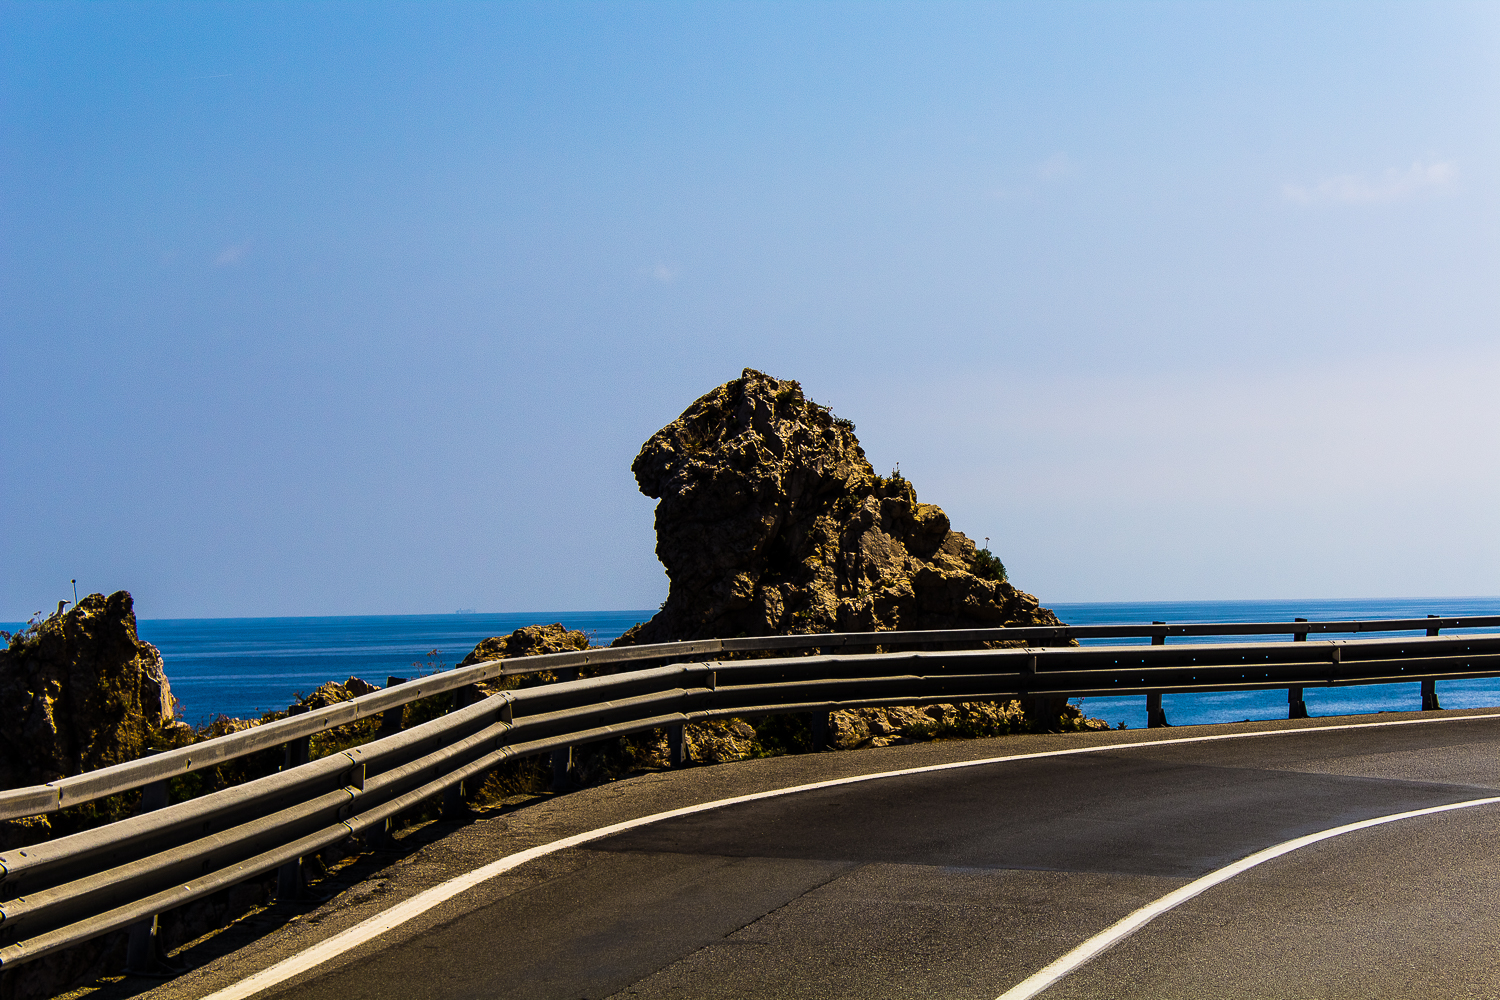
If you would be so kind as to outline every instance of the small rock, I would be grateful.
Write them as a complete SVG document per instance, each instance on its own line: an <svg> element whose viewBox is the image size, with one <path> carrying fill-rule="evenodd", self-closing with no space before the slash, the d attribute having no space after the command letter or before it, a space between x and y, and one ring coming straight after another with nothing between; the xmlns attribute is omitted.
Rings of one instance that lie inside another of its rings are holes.
<svg viewBox="0 0 1500 1000"><path fill-rule="evenodd" d="M507 636L487 638L481 641L457 666L464 667L476 663L507 658L583 650L590 647L589 637L581 631L568 629L560 623L527 626L516 630ZM496 679L477 685L484 694L492 694L515 684ZM526 683L542 683L557 679L550 671L528 677Z"/></svg>

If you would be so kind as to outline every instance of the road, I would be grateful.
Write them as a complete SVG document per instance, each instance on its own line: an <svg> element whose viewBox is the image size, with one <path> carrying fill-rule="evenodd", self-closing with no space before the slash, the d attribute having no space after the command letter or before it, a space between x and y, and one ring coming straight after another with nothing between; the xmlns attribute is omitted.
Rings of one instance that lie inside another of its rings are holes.
<svg viewBox="0 0 1500 1000"><path fill-rule="evenodd" d="M473 998L953 997L993 999L1119 919L1198 878L1266 847L1352 822L1500 794L1500 719L1428 714L1443 721L1338 729L1314 722L1248 738L1177 743L1186 736L1256 727L1207 727L1129 734L1130 745L1094 750L1127 734L985 741L989 755L1066 748L1089 752L1009 760L853 783L739 804L652 824L530 862L355 950L260 995L333 1000L467 1000ZM1043 997L1500 997L1500 805L1481 805L1394 822L1326 840L1241 873L1164 915L1047 988ZM845 774L881 768L871 754L835 754ZM913 767L942 756L931 744L886 761ZM699 777L743 766L695 769ZM631 795L625 781L610 801Z"/></svg>

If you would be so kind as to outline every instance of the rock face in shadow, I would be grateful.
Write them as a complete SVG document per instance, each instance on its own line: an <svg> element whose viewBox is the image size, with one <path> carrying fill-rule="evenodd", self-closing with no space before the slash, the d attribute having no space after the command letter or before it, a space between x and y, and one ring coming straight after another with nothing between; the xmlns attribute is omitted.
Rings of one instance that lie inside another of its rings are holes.
<svg viewBox="0 0 1500 1000"><path fill-rule="evenodd" d="M131 594L121 590L107 597L95 593L81 600L76 607L41 622L35 631L20 632L0 654L0 787L10 788L46 782L137 758L145 752L152 736L174 720L174 702L158 649L138 638Z"/></svg>
<svg viewBox="0 0 1500 1000"><path fill-rule="evenodd" d="M1003 579L938 506L919 502L913 485L898 474L877 476L856 439L852 424L804 397L800 385L748 369L740 377L706 394L646 442L632 467L642 493L660 501L656 510L657 554L670 579L669 597L657 615L626 633L616 644L798 633L967 628L1061 624L1053 613Z"/></svg>

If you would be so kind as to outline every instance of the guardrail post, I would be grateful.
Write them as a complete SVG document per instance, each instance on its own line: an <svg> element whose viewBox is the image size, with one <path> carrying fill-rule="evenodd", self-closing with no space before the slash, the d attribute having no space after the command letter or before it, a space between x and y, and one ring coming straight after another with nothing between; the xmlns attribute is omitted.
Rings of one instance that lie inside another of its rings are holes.
<svg viewBox="0 0 1500 1000"><path fill-rule="evenodd" d="M164 779L146 785L142 791L142 796L136 811L137 814L156 810L164 807L168 804L169 792L168 781Z"/></svg>
<svg viewBox="0 0 1500 1000"><path fill-rule="evenodd" d="M1435 688L1435 680L1422 680L1421 685L1421 691L1422 711L1440 710L1440 706ZM1427 636L1432 637L1439 636L1440 627L1435 625L1427 628ZM1429 614L1427 618L1438 618L1441 616Z"/></svg>
<svg viewBox="0 0 1500 1000"><path fill-rule="evenodd" d="M401 731L404 726L404 706L397 706L383 712L381 726L377 734L377 738L387 736ZM396 685L406 683L407 678L403 677L387 676L387 689Z"/></svg>
<svg viewBox="0 0 1500 1000"><path fill-rule="evenodd" d="M569 746L555 749L551 752L551 761L553 774L551 788L554 793L566 790L569 780L569 774L573 767L573 747ZM559 683L578 679L580 672L579 668L565 668L555 672Z"/></svg>
<svg viewBox="0 0 1500 1000"><path fill-rule="evenodd" d="M1303 695L1303 686L1288 687L1288 719L1309 718ZM1294 641L1306 642L1308 632L1293 632ZM1296 622L1306 622L1306 618L1295 618Z"/></svg>
<svg viewBox="0 0 1500 1000"><path fill-rule="evenodd" d="M282 771L308 763L310 752L310 736L304 736L289 741L283 744L284 757ZM288 707L288 717L309 713L311 709L308 705L295 704Z"/></svg>
<svg viewBox="0 0 1500 1000"><path fill-rule="evenodd" d="M448 786L444 791L444 798L442 812L445 818L457 818L467 813L465 781L459 781ZM456 711L473 703L477 699L478 689L473 685L468 685L454 691L452 710Z"/></svg>
<svg viewBox="0 0 1500 1000"><path fill-rule="evenodd" d="M154 914L148 919L131 925L127 947L126 974L153 975L157 970L157 944L158 916Z"/></svg>
<svg viewBox="0 0 1500 1000"><path fill-rule="evenodd" d="M1169 726L1162 705L1162 693L1147 693L1147 728L1159 728ZM1165 645L1165 631L1152 635L1152 645ZM1153 621L1152 625L1166 625L1164 621Z"/></svg>
<svg viewBox="0 0 1500 1000"><path fill-rule="evenodd" d="M158 973L162 957L159 952L158 927L158 915L154 914L149 918L131 925L128 938L125 970L127 974L154 975ZM136 810L139 814L163 808L168 804L169 788L166 779L146 785L142 790L142 795Z"/></svg>
<svg viewBox="0 0 1500 1000"><path fill-rule="evenodd" d="M566 789L568 782L568 776L573 764L573 749L570 745L554 749L551 753L552 776L551 791L560 792Z"/></svg>
<svg viewBox="0 0 1500 1000"><path fill-rule="evenodd" d="M821 752L829 749L829 729L830 715L826 712L813 713L809 721L809 726L812 749L816 752Z"/></svg>
<svg viewBox="0 0 1500 1000"><path fill-rule="evenodd" d="M1166 719L1162 703L1162 693L1147 693L1147 728L1162 728L1170 725Z"/></svg>
<svg viewBox="0 0 1500 1000"><path fill-rule="evenodd" d="M668 757L669 766L675 768L684 766L686 762L686 749L684 735L684 727L681 723L667 727Z"/></svg>
<svg viewBox="0 0 1500 1000"><path fill-rule="evenodd" d="M278 869L276 897L278 902L286 902L302 898L304 885L303 858L299 857L285 863ZM283 772L307 763L310 755L310 737L301 737L283 744L284 754ZM309 713L310 709L308 705L295 704L288 707L288 717Z"/></svg>

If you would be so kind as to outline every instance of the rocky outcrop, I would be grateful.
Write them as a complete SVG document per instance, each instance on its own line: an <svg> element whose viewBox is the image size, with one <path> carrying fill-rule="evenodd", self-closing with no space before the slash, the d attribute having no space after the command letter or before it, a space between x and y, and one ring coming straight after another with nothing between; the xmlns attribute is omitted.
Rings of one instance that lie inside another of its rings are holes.
<svg viewBox="0 0 1500 1000"><path fill-rule="evenodd" d="M174 739L174 703L158 649L138 638L131 594L121 591L108 596L93 593L71 608L14 634L0 654L0 789L39 784L140 757L155 741ZM115 971L123 958L124 934L116 933L0 973L0 998L23 1000L57 995L98 975ZM0 822L0 850L46 841L54 832L51 817L45 815ZM188 907L174 911L163 925L170 931L181 925Z"/></svg>
<svg viewBox="0 0 1500 1000"><path fill-rule="evenodd" d="M355 676L351 676L347 681L342 683L330 681L321 685L311 693L299 699L297 704L311 710L319 709L350 700L378 690L375 686Z"/></svg>
<svg viewBox="0 0 1500 1000"><path fill-rule="evenodd" d="M131 594L122 590L107 597L92 593L76 606L16 635L0 653L0 787L9 788L42 783L140 757L162 728L174 722L174 702L158 649L138 638Z"/></svg>
<svg viewBox="0 0 1500 1000"><path fill-rule="evenodd" d="M877 476L855 437L853 425L805 398L799 384L747 369L740 377L706 394L646 442L632 466L641 492L660 501L656 510L657 554L670 579L669 595L657 616L627 632L616 644L794 633L987 627L1060 624L1053 613L1006 581L1000 564L952 526L940 507L919 501L912 484L899 475Z"/></svg>
<svg viewBox="0 0 1500 1000"><path fill-rule="evenodd" d="M760 749L755 728L743 719L710 720L684 725L683 732L686 758L697 763L715 764L744 759L754 756ZM663 736L660 747L662 765L667 761L666 740Z"/></svg>
<svg viewBox="0 0 1500 1000"><path fill-rule="evenodd" d="M507 636L493 637L482 640L457 666L462 667L485 661L524 656L534 656L587 649L590 645L589 637L581 631L568 629L560 623L527 626L516 630ZM552 682L560 678L552 672L547 672L510 678L497 678L479 683L477 687L485 694L493 694L510 687Z"/></svg>
<svg viewBox="0 0 1500 1000"><path fill-rule="evenodd" d="M487 638L481 641L457 666L462 667L485 661L520 656L532 656L587 649L590 645L588 636L580 631L568 629L559 622L548 625L533 625L517 629L507 636Z"/></svg>
<svg viewBox="0 0 1500 1000"><path fill-rule="evenodd" d="M1108 723L1098 719L1086 718L1078 707L1061 702L1053 706L1053 714L1039 722L1034 711L1029 715L1020 699L1007 702L968 702L917 707L878 707L838 710L829 715L828 741L838 749L873 747L945 737L968 738L999 736L1034 731L1042 727L1067 731L1109 729Z"/></svg>

